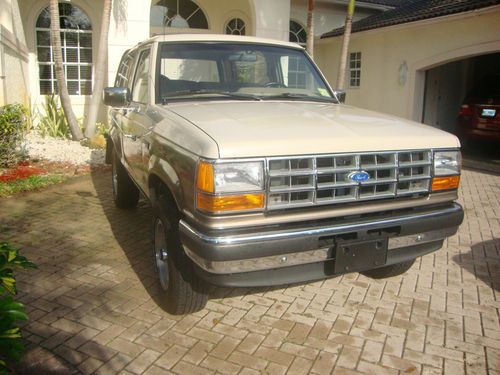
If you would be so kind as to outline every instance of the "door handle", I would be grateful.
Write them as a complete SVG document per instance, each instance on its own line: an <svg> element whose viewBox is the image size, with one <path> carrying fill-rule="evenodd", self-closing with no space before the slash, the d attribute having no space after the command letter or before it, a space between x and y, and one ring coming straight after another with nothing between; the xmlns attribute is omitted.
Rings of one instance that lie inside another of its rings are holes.
<svg viewBox="0 0 500 375"><path fill-rule="evenodd" d="M139 138L135 135L124 134L123 136L126 138L133 140L131 141L135 141Z"/></svg>
<svg viewBox="0 0 500 375"><path fill-rule="evenodd" d="M139 113L140 111L140 107L121 107L123 108L119 108L119 109L124 116L126 116L131 113Z"/></svg>

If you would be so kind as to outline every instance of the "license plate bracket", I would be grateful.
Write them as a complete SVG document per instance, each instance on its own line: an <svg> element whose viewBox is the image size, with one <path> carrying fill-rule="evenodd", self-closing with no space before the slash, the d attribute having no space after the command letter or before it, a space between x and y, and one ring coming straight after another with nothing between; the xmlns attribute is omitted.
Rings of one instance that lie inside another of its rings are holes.
<svg viewBox="0 0 500 375"><path fill-rule="evenodd" d="M370 269L382 266L386 263L387 258L388 238L378 238L376 239L358 241L340 241L335 244L335 263L334 272L336 273L356 272Z"/></svg>

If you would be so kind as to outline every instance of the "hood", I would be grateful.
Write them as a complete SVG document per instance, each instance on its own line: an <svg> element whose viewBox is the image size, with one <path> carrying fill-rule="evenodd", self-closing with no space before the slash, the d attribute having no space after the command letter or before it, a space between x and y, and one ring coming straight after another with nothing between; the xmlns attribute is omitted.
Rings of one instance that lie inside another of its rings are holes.
<svg viewBox="0 0 500 375"><path fill-rule="evenodd" d="M218 145L220 158L258 157L333 153L382 151L431 148L453 148L459 146L458 138L438 129L399 118L344 105L290 101L263 101L259 102L235 101L211 101L173 104L168 105L167 109L186 119L213 138Z"/></svg>

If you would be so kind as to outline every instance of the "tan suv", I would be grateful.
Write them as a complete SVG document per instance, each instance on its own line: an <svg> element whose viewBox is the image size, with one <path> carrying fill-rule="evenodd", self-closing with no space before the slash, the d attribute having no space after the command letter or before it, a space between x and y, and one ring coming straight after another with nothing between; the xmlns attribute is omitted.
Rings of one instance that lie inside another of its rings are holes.
<svg viewBox="0 0 500 375"><path fill-rule="evenodd" d="M151 203L153 210L154 261L170 312L177 314L188 313L203 308L207 300L207 285L238 286L267 286L321 279L349 272L361 272L375 278L397 275L409 269L417 257L440 249L445 238L455 233L463 218L462 206L455 203L460 176L459 142L455 136L421 124L344 105L341 94L333 90L300 45L256 38L213 35L174 35L154 37L127 51L122 58L114 87L105 89L104 101L112 107L109 114L112 126L108 144L107 160L111 163L114 198L118 208L136 207L141 192Z"/></svg>

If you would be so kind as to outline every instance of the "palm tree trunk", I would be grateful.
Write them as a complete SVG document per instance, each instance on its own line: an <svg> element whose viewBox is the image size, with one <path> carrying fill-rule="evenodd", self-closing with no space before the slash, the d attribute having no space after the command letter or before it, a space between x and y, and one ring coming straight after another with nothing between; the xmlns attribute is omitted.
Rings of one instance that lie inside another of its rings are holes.
<svg viewBox="0 0 500 375"><path fill-rule="evenodd" d="M345 81L347 60L347 55L350 41L352 22L354 12L355 4L355 0L349 0L344 30L341 53L340 55L339 70L337 78L337 82L336 89L343 90L345 85Z"/></svg>
<svg viewBox="0 0 500 375"><path fill-rule="evenodd" d="M107 65L106 65L108 50L108 38L110 22L110 17L112 4L112 0L104 0L103 6L103 10L97 59L95 67L94 86L85 125L85 136L88 138L92 138L95 134L97 117L102 98L102 91L103 91Z"/></svg>
<svg viewBox="0 0 500 375"><path fill-rule="evenodd" d="M66 81L63 62L62 53L60 33L59 5L57 0L50 0L50 15L51 21L50 25L51 33L51 41L53 52L55 66L55 71L59 96L61 101L61 105L68 123L73 140L82 140L83 135L72 108L71 101L68 91Z"/></svg>
<svg viewBox="0 0 500 375"><path fill-rule="evenodd" d="M307 25L307 38L306 49L309 55L313 58L314 42L314 20L313 22L314 14L314 0L308 0L308 4Z"/></svg>

